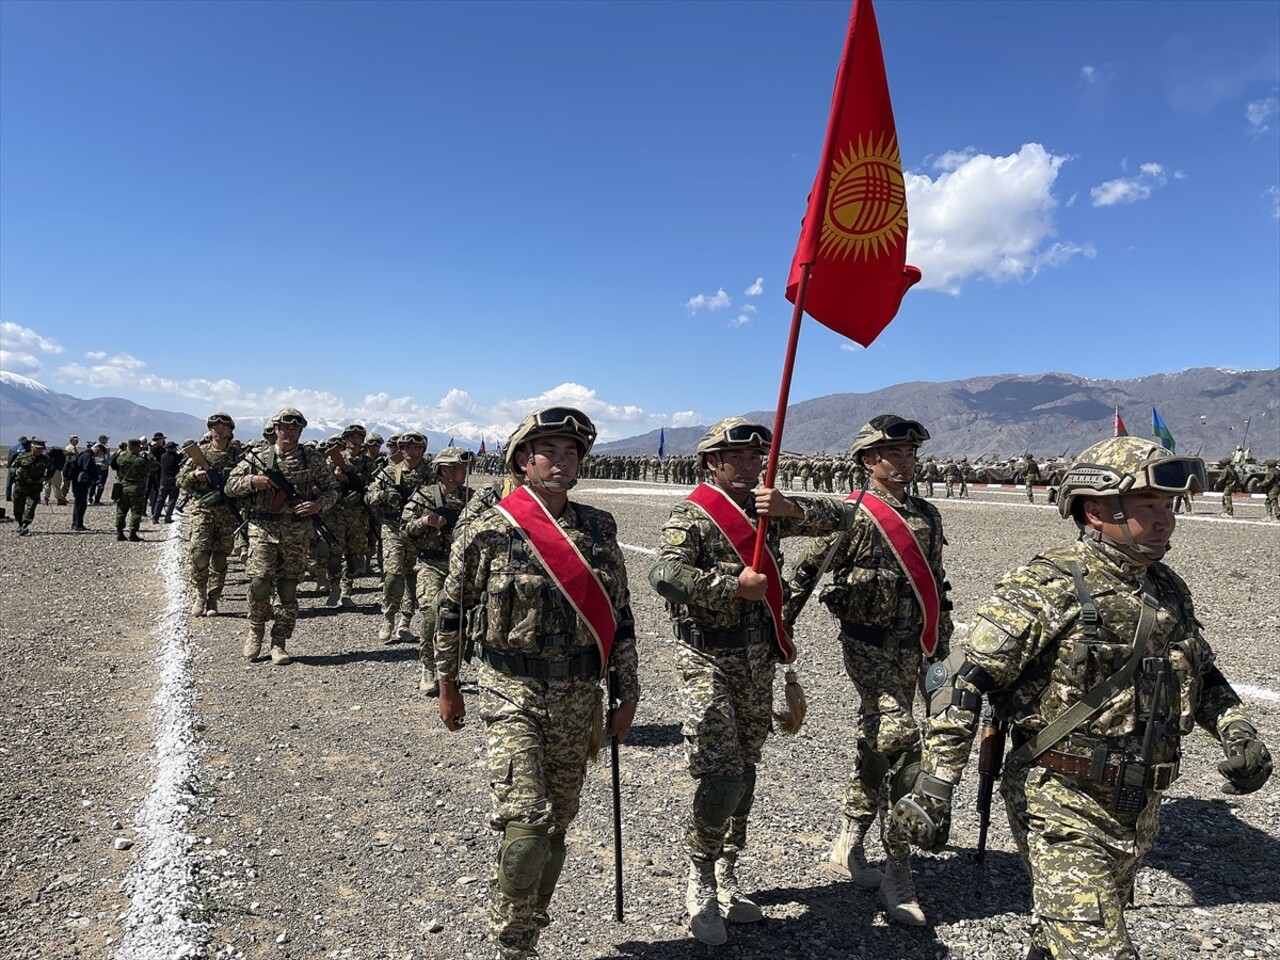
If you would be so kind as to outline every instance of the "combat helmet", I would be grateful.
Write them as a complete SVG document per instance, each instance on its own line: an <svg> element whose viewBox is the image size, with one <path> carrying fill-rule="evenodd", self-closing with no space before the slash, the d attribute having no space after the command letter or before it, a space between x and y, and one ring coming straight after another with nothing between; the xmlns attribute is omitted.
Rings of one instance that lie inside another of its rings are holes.
<svg viewBox="0 0 1280 960"><path fill-rule="evenodd" d="M515 460L515 453L524 444L540 437L562 436L574 439L578 447L580 459L589 455L597 436L596 428L588 416L578 409L564 406L555 406L536 411L525 417L510 436L504 452L504 459L509 471L514 474L519 473Z"/></svg>
<svg viewBox="0 0 1280 960"><path fill-rule="evenodd" d="M1075 505L1086 498L1118 497L1123 494L1151 491L1172 494L1200 492L1207 487L1204 461L1198 457L1178 457L1156 442L1136 437L1114 437L1102 441L1082 451L1063 477L1058 493L1059 513L1064 518L1073 517L1080 526L1084 522Z"/></svg>
<svg viewBox="0 0 1280 960"><path fill-rule="evenodd" d="M353 434L357 434L362 437L366 436L366 429L362 424L354 423L345 427L341 432L341 438L345 440L345 438Z"/></svg>
<svg viewBox="0 0 1280 960"><path fill-rule="evenodd" d="M210 428L217 424L224 424L234 431L236 425L234 420L229 414L220 411L209 415L206 421L206 427Z"/></svg>
<svg viewBox="0 0 1280 960"><path fill-rule="evenodd" d="M850 448L850 455L856 459L860 458L861 453L877 446L892 445L907 443L917 446L930 438L929 432L918 421L905 419L895 414L884 414L874 417L861 427Z"/></svg>
<svg viewBox="0 0 1280 960"><path fill-rule="evenodd" d="M1276 467L1280 462L1275 458L1269 458L1264 461L1264 465L1268 467Z"/></svg>
<svg viewBox="0 0 1280 960"><path fill-rule="evenodd" d="M474 454L456 446L447 446L435 455L433 463L436 468L449 465L469 465L474 458Z"/></svg>
<svg viewBox="0 0 1280 960"><path fill-rule="evenodd" d="M271 425L278 426L282 424L299 426L305 428L307 425L307 421L304 415L297 408L291 407L284 407L277 412L273 417L271 421Z"/></svg>
<svg viewBox="0 0 1280 960"><path fill-rule="evenodd" d="M740 416L732 416L723 419L712 425L698 443L696 449L698 467L706 469L706 453L729 449L753 449L766 453L772 443L772 433L769 428Z"/></svg>
<svg viewBox="0 0 1280 960"><path fill-rule="evenodd" d="M1218 466L1223 467L1228 466L1231 462L1231 457L1224 456L1218 460Z"/></svg>

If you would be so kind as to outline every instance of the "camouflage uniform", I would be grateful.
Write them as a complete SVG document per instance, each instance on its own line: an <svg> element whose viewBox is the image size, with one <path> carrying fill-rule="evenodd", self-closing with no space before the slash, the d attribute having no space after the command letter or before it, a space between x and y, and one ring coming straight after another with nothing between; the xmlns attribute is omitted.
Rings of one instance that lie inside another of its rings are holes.
<svg viewBox="0 0 1280 960"><path fill-rule="evenodd" d="M919 642L924 617L907 577L871 519L861 510L850 533L832 535L814 542L799 561L790 584L793 598L810 593L827 552L836 545L829 567L833 579L819 598L840 623L844 665L859 694L857 760L842 801L844 818L863 836L878 817L886 815L896 797L890 794L892 774L919 760L920 732L911 708L927 662ZM905 502L880 489L877 494L900 514L913 533L932 570L943 605L933 659L946 659L953 630L941 553L946 542L939 511L925 500L909 496ZM910 853L906 843L892 843L885 839L885 850L890 859L903 859Z"/></svg>
<svg viewBox="0 0 1280 960"><path fill-rule="evenodd" d="M1034 503L1034 483L1039 480L1040 476L1039 466L1031 456L1027 454L1024 458L1023 464L1025 487L1028 502Z"/></svg>
<svg viewBox="0 0 1280 960"><path fill-rule="evenodd" d="M1137 869L1155 839L1161 795L1177 777L1182 739L1198 724L1223 743L1228 759L1218 768L1241 793L1259 789L1270 775L1271 762L1234 690L1218 669L1184 581L1155 557L1164 551L1130 542L1126 553L1073 510L1072 501L1097 496L1097 464L1116 472L1108 495L1164 458L1204 464L1196 458L1174 458L1151 442L1126 437L1105 441L1080 454L1081 474L1064 479L1060 512L1075 519L1083 534L1073 545L1052 550L1005 576L978 611L967 641L964 664L953 674L950 696L938 700L938 712L926 724L922 776L913 792L895 806L891 830L934 850L946 839L951 786L958 783L969 756L983 696L988 697L997 721L1010 726L1011 753L1000 781L1012 831L1033 882L1033 957L1070 957L1076 960L1135 960L1123 915ZM1117 688L1037 757L1020 749L1093 690L1109 692L1108 682ZM1132 658L1144 605L1150 605L1152 626L1134 677L1115 685L1111 678ZM1122 794L1117 788L1122 761L1137 763L1151 725L1149 766L1131 766L1132 786ZM1139 478L1145 489L1173 493L1172 488Z"/></svg>
<svg viewBox="0 0 1280 960"><path fill-rule="evenodd" d="M19 455L10 466L9 473L14 479L12 494L14 506L14 517L19 525L18 533L25 535L33 521L42 487L55 474L55 468L41 445L40 450L33 450Z"/></svg>
<svg viewBox="0 0 1280 960"><path fill-rule="evenodd" d="M123 539L125 525L128 518L131 539L137 539L142 517L147 507L147 485L150 477L159 470L159 463L150 457L129 450L116 456L113 466L122 485L122 493L116 505L115 519L118 539Z"/></svg>
<svg viewBox="0 0 1280 960"><path fill-rule="evenodd" d="M325 518L339 544L329 551L327 571L330 582L330 606L340 602L345 606L353 605L354 578L364 573L370 536L371 512L364 500L367 487L373 471L373 465L361 443L354 450L348 445L341 450L354 481L346 483L339 481L340 491L339 501ZM365 433L362 428L358 433L362 439Z"/></svg>
<svg viewBox="0 0 1280 960"><path fill-rule="evenodd" d="M339 495L330 462L316 450L300 446L288 453L282 453L276 446L243 458L226 480L225 491L228 496L246 499L245 512L249 533L249 616L251 635L261 640L267 620L271 619L271 647L283 651L294 630L298 616L297 583L306 571L312 538L315 534L315 517L295 515L287 504L277 512L270 511L271 503L279 492L273 489L257 491L252 489L252 477L269 469L279 470L289 479L302 499L320 502L322 512L331 508ZM273 593L280 597L273 614L272 601Z"/></svg>
<svg viewBox="0 0 1280 960"><path fill-rule="evenodd" d="M378 510L381 517L383 580L381 611L388 624L394 620L398 611L402 618L401 625L406 632L416 604L416 544L401 537L401 514L405 504L418 488L429 483L433 472L425 457L416 468L411 469L402 463L386 463L373 474L366 496L366 503ZM385 639L391 639L392 631L384 628Z"/></svg>
<svg viewBox="0 0 1280 960"><path fill-rule="evenodd" d="M228 557L234 546L234 535L239 523L231 507L207 479L199 480L195 474L201 468L188 456L180 468L177 480L178 487L190 497L186 512L189 542L190 583L197 599L204 601L202 609L215 612L224 587ZM225 480L242 455L242 445L232 439L225 450L219 450L208 440L203 440L199 446L210 467L220 473Z"/></svg>
<svg viewBox="0 0 1280 960"><path fill-rule="evenodd" d="M1238 471L1228 458L1223 458L1220 462L1221 471L1219 481L1222 492L1222 516L1234 516L1233 494L1244 489Z"/></svg>
<svg viewBox="0 0 1280 960"><path fill-rule="evenodd" d="M504 956L529 956L541 929L549 923L549 903L565 859L565 832L577 813L592 732L601 715L600 660L594 636L505 517L490 509L474 519L452 552L440 606L435 652L439 680L456 684L460 666L463 623L477 606L482 612L475 637L479 644L480 714L485 726L491 804L490 827L506 836L490 880L491 936ZM624 559L618 546L614 518L602 510L571 502L556 522L595 570L610 596L619 622L611 656L619 700L634 701L639 699L637 656ZM543 680L524 675L521 666L549 662L561 665L567 676ZM519 863L531 844L540 853Z"/></svg>
<svg viewBox="0 0 1280 960"><path fill-rule="evenodd" d="M1277 502L1280 497L1280 469L1278 469L1277 460L1273 458L1265 461L1266 470L1260 482L1259 487L1265 495L1266 516L1269 520L1280 520L1280 509Z"/></svg>

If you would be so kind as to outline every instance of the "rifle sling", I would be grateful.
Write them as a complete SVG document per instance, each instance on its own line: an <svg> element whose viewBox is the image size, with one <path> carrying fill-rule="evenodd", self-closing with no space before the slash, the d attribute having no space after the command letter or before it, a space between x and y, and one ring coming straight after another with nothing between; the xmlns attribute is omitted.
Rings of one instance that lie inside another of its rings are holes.
<svg viewBox="0 0 1280 960"><path fill-rule="evenodd" d="M1009 763L1019 766L1029 765L1064 738L1097 715L1109 701L1133 679L1144 657L1157 620L1158 597L1151 587L1149 579L1144 576L1141 588L1142 609L1136 630L1130 657L1117 672L1088 691L1085 695L1009 756ZM1078 566L1072 563L1072 573L1079 587L1083 583Z"/></svg>

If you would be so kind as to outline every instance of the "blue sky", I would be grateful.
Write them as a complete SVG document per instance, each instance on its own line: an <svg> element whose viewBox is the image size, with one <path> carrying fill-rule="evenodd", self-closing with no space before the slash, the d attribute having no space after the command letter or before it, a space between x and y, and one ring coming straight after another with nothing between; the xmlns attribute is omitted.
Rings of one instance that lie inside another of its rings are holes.
<svg viewBox="0 0 1280 960"><path fill-rule="evenodd" d="M0 366L77 396L117 395L165 409L263 414L290 400L314 418L400 418L461 436L499 435L542 401L576 402L596 417L607 439L774 406L790 310L782 293L824 134L849 3L34 3L6 0L0 14ZM1270 368L1280 365L1280 23L1275 3L881 3L876 4L908 185L911 260L925 271L892 326L866 351L806 321L791 398L985 374L1060 370L1099 378L1203 367Z"/></svg>

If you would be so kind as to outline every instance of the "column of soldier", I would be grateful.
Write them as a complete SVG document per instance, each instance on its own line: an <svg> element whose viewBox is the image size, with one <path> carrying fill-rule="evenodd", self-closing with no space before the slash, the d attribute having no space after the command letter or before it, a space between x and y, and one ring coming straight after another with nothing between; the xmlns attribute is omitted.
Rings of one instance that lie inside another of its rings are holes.
<svg viewBox="0 0 1280 960"><path fill-rule="evenodd" d="M1129 958L1136 956L1124 920L1138 866L1153 842L1161 797L1179 775L1181 738L1199 724L1222 744L1225 790L1242 794L1258 790L1271 775L1271 757L1204 637L1186 584L1163 562L1176 528L1175 499L1205 488L1205 463L1132 436L1108 439L1084 451L1059 480L1057 506L1077 536L1003 577L974 615L966 641L953 646L941 513L912 490L926 427L888 413L863 424L849 454L857 487L843 500L758 486L772 436L765 426L734 416L712 426L688 461L707 478L672 508L649 580L669 610L683 684L689 787L684 822L689 932L702 943L724 944L732 927L764 918L739 872L764 744L775 723L793 733L803 720L804 700L793 670L787 669L786 712L772 713L776 666L793 661L792 629L801 609L814 592L838 622L844 666L859 696L856 758L843 798L829 866L855 886L876 891L890 921L925 924L909 866L911 848L938 852L948 840L952 798L981 725L986 796L996 775L1033 888L1030 957ZM592 421L576 408L554 407L531 413L512 434L500 460L506 479L473 491L467 482L470 454L450 447L429 462L422 434L403 434L384 457L380 438L353 424L327 451L299 444L306 419L296 408L281 409L258 442L240 447L225 413L209 417L209 436L188 450L177 483L193 497L188 505L194 614L215 614L237 535L246 532L250 603L244 656L258 659L270 624L270 660L285 665L297 613L297 583L310 569L329 585L328 603L351 603L352 580L369 569L371 530L381 535L383 641L408 635L413 596L422 615L420 688L439 696L439 716L450 731L463 727L468 711L458 680L463 661L474 661L482 702L504 705L484 712L488 768L510 771L490 782L491 823L500 836L490 883L490 936L499 958L534 958L566 860L565 834L576 814L586 765L606 738L624 741L640 701L637 648L626 569L611 514L568 498L596 438ZM788 579L779 568L781 539L816 536ZM759 524L768 521L759 571L752 554ZM912 711L918 684L928 695L925 717Z"/></svg>

